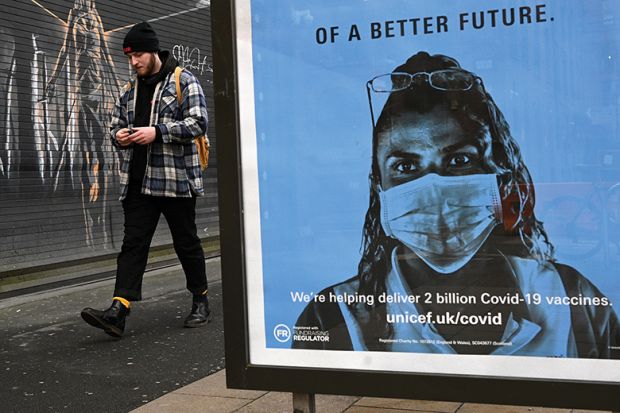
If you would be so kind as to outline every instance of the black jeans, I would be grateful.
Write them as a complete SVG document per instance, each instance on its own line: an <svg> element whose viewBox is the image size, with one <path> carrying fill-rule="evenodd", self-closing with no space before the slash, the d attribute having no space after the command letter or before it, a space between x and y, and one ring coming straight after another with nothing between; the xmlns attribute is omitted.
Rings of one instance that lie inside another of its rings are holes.
<svg viewBox="0 0 620 413"><path fill-rule="evenodd" d="M187 289L194 294L199 294L207 290L207 281L204 254L195 224L195 213L196 197L186 198L156 197L141 194L139 186L132 183L129 187L127 196L122 202L124 213L124 236L122 248L117 260L117 270L114 296L119 296L131 301L141 300L141 288L143 276L146 266L150 245L161 214L165 217L171 232L175 251L180 261L186 277Z"/></svg>

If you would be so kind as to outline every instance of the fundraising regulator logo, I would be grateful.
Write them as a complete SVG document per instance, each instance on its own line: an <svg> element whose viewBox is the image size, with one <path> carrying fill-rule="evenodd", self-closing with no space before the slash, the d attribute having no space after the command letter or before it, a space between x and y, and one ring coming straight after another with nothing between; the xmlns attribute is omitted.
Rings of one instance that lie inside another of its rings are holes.
<svg viewBox="0 0 620 413"><path fill-rule="evenodd" d="M295 326L294 331L293 340L297 342L330 342L329 331L322 331L316 326L309 327L303 326Z"/></svg>
<svg viewBox="0 0 620 413"><path fill-rule="evenodd" d="M275 326L273 333L276 340L282 343L284 343L288 342L291 338L291 331L287 325L283 324L279 324Z"/></svg>

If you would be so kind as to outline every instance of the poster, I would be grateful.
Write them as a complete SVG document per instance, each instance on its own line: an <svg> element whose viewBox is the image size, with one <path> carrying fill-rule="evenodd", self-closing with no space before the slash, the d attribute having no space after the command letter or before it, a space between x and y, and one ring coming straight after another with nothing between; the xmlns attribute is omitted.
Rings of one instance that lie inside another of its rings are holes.
<svg viewBox="0 0 620 413"><path fill-rule="evenodd" d="M352 1L337 5L330 1L296 2L255 0L237 3L241 147L251 363L267 365L611 382L619 382L620 334L616 309L620 302L620 164L618 66L620 38L616 0L480 1Z"/></svg>

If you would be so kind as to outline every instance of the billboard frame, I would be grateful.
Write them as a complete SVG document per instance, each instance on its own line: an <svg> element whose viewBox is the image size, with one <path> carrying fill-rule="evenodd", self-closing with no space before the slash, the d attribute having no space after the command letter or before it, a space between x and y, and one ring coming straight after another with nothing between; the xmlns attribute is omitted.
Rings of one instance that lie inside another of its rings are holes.
<svg viewBox="0 0 620 413"><path fill-rule="evenodd" d="M362 395L366 396L481 403L609 410L620 409L620 382L591 382L580 380L557 380L454 374L427 374L380 371L284 367L252 364L250 360L248 301L248 290L246 280L246 252L255 246L245 244L243 198L240 122L239 71L237 56L237 31L235 11L238 0L218 0L211 5L216 116L216 129L218 137L218 188L219 194L221 258L223 278L225 342L227 385L232 388L318 394Z"/></svg>

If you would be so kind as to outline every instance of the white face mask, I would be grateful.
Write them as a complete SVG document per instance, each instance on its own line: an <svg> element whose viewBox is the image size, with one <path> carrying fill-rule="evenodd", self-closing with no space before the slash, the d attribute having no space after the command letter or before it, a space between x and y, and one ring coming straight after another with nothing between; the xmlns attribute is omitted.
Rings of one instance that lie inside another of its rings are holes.
<svg viewBox="0 0 620 413"><path fill-rule="evenodd" d="M396 238L412 250L427 264L437 272L445 274L453 273L467 264L484 243L495 226L501 222L502 212L497 176L493 174L482 174L444 177L433 173L397 186L385 191L379 190L381 209L381 223L386 235Z"/></svg>

